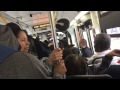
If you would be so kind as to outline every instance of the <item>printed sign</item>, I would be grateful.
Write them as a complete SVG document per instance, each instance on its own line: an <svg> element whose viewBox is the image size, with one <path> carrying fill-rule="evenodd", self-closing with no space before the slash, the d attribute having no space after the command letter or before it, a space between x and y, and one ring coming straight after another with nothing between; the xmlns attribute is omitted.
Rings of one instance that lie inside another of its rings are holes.
<svg viewBox="0 0 120 90"><path fill-rule="evenodd" d="M44 28L50 26L50 24L48 23L46 24L44 24L33 26L33 29L42 28Z"/></svg>
<svg viewBox="0 0 120 90"><path fill-rule="evenodd" d="M107 33L108 34L112 35L113 34L120 34L120 27L118 27L114 28L106 29Z"/></svg>

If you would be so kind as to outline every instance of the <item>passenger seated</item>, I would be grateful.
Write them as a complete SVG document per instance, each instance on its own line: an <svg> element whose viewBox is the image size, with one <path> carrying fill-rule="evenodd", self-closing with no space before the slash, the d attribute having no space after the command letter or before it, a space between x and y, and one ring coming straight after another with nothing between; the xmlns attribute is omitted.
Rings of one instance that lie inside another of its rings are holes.
<svg viewBox="0 0 120 90"><path fill-rule="evenodd" d="M13 33L10 29L10 28L4 25L0 25L0 49L1 47L0 52L0 79L46 79L51 78L50 75L50 74L45 67L43 63L44 62L39 61L37 58L32 55L28 53L19 52L17 51L19 46L18 40L16 38ZM51 54L48 59L48 63L49 65L53 65L54 61L59 60L60 60L60 64L59 62L57 65L55 65L52 78L62 78L63 80L64 76L64 75L66 71L66 69L62 60L62 50L58 48L54 50ZM13 49L11 48L16 49L16 52L15 52L4 58L2 57L4 57L6 50ZM3 61L2 59L3 58Z"/></svg>
<svg viewBox="0 0 120 90"><path fill-rule="evenodd" d="M109 35L105 33L102 33L97 35L96 36L94 43L95 52L96 52L92 57L88 59L88 64L92 64L93 59L100 57L106 56L105 55L109 52L110 52L109 48L110 50L111 40ZM98 63L102 61L102 59L97 62L95 63Z"/></svg>
<svg viewBox="0 0 120 90"><path fill-rule="evenodd" d="M95 73L100 74L107 74L111 76L112 76L113 79L120 79L120 65L110 65L112 61L114 56L116 56L120 57L120 50L115 49L115 50L112 51L105 55L103 59L102 58L102 62L101 65L97 68L97 72Z"/></svg>
<svg viewBox="0 0 120 90"><path fill-rule="evenodd" d="M71 54L75 54L79 55L79 51L77 50L75 49L77 48L71 47L67 46L69 47L64 48L63 53L63 59L64 61L66 57Z"/></svg>
<svg viewBox="0 0 120 90"><path fill-rule="evenodd" d="M77 75L86 75L87 73L88 72L86 59L79 55L76 54L72 54L68 56L65 58L65 65L67 69L66 76Z"/></svg>

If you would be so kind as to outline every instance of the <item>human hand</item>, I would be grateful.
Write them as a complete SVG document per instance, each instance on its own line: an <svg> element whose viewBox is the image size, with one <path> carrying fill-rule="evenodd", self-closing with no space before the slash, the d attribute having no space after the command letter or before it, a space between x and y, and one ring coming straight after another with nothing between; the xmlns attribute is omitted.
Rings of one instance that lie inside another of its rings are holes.
<svg viewBox="0 0 120 90"><path fill-rule="evenodd" d="M60 60L59 63L55 64L53 68L53 73L57 73L56 72L62 75L66 75L65 74L67 70L66 68L63 60Z"/></svg>
<svg viewBox="0 0 120 90"><path fill-rule="evenodd" d="M52 64L56 61L58 61L62 59L63 54L61 53L63 53L61 49L59 48L57 48L53 50L48 58L48 62L51 64Z"/></svg>
<svg viewBox="0 0 120 90"><path fill-rule="evenodd" d="M120 50L119 49L115 49L113 50L107 54L105 55L111 57L116 56L120 57Z"/></svg>

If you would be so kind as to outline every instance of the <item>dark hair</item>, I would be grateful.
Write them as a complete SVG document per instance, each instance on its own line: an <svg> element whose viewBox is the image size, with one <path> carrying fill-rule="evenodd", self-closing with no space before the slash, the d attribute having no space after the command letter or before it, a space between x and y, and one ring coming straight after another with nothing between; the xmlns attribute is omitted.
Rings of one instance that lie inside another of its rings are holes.
<svg viewBox="0 0 120 90"><path fill-rule="evenodd" d="M26 30L22 29L20 30L24 32L25 32L28 38L28 34Z"/></svg>
<svg viewBox="0 0 120 90"><path fill-rule="evenodd" d="M65 37L61 40L64 46L64 47L68 47L69 46L68 42L67 37Z"/></svg>
<svg viewBox="0 0 120 90"><path fill-rule="evenodd" d="M80 43L84 45L85 46L87 46L87 41L85 39L81 39Z"/></svg>
<svg viewBox="0 0 120 90"><path fill-rule="evenodd" d="M19 27L20 26L15 23L11 22L9 23L8 23L5 25L9 27L10 28L11 28L12 31L16 37L17 39L18 37L18 36L21 31L25 32L28 37L27 31L25 30L23 30ZM19 51L21 48L20 43L18 49Z"/></svg>
<svg viewBox="0 0 120 90"><path fill-rule="evenodd" d="M96 35L94 43L95 51L98 52L103 52L101 51L108 50L110 48L111 40L110 36L109 35L105 33L101 33L101 34Z"/></svg>
<svg viewBox="0 0 120 90"><path fill-rule="evenodd" d="M65 65L67 70L66 74L67 76L74 75L83 75L87 74L88 71L87 67L88 68L87 64L86 59L79 55L73 54L70 55L65 58Z"/></svg>
<svg viewBox="0 0 120 90"><path fill-rule="evenodd" d="M44 43L48 46L49 43L48 40L44 40Z"/></svg>
<svg viewBox="0 0 120 90"><path fill-rule="evenodd" d="M20 26L15 23L11 22L9 23L7 23L6 26L10 27L16 37L17 37L18 32L21 30Z"/></svg>
<svg viewBox="0 0 120 90"><path fill-rule="evenodd" d="M66 47L65 49L64 47L63 54L63 59L65 60L66 57L71 54L79 54L76 50L76 48L74 47Z"/></svg>
<svg viewBox="0 0 120 90"><path fill-rule="evenodd" d="M27 36L28 38L28 35L26 31L27 30L21 30L23 29L16 31L15 33L13 32L17 39L18 37L20 33L20 32L24 32Z"/></svg>

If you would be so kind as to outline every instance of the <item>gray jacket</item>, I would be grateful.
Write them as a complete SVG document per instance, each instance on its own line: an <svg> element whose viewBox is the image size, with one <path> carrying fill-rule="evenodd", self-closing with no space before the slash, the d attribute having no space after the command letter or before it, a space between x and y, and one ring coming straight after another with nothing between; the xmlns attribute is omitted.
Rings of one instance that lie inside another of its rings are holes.
<svg viewBox="0 0 120 90"><path fill-rule="evenodd" d="M0 63L0 79L47 79L51 78L49 72L45 67L42 61L39 60L34 56L30 54L26 53L18 52L16 52L14 53L5 59L4 62ZM2 45L12 48L18 49L19 45L19 44L16 38L10 29L10 28L4 25L0 25L0 45ZM62 76L58 73L54 73L53 78L61 78L61 79L64 77Z"/></svg>

